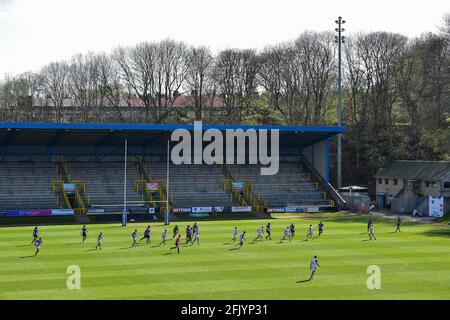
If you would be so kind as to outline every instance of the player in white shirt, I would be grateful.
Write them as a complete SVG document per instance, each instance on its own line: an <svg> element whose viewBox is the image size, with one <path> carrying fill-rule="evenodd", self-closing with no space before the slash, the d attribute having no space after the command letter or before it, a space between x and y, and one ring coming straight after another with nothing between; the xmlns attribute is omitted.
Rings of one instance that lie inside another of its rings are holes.
<svg viewBox="0 0 450 320"><path fill-rule="evenodd" d="M35 242L36 249L35 256L39 253L41 248L42 242L42 240L40 236L39 239L38 238Z"/></svg>
<svg viewBox="0 0 450 320"><path fill-rule="evenodd" d="M132 247L134 247L136 245L137 235L137 230L136 228L132 234L132 238L133 242L131 246Z"/></svg>
<svg viewBox="0 0 450 320"><path fill-rule="evenodd" d="M103 235L101 231L98 236L97 245L95 249L98 249L98 247L101 251L102 249Z"/></svg>
<svg viewBox="0 0 450 320"><path fill-rule="evenodd" d="M281 238L280 243L287 238L291 241L292 237L291 239L291 230L289 226L287 226L284 230L284 234L282 240Z"/></svg>
<svg viewBox="0 0 450 320"><path fill-rule="evenodd" d="M233 231L233 237L232 239L235 244L237 238L238 232L238 230L236 226Z"/></svg>
<svg viewBox="0 0 450 320"><path fill-rule="evenodd" d="M162 243L163 244L165 245L167 236L167 231L165 228L164 231L163 231L161 236L162 240L159 245L159 247Z"/></svg>
<svg viewBox="0 0 450 320"><path fill-rule="evenodd" d="M369 227L369 239L372 240L376 240L376 237L374 235L374 230L373 225L372 223Z"/></svg>
<svg viewBox="0 0 450 320"><path fill-rule="evenodd" d="M308 229L307 235L306 236L306 240L311 239L313 239L313 227L310 223L310 225Z"/></svg>
<svg viewBox="0 0 450 320"><path fill-rule="evenodd" d="M314 279L314 275L316 270L318 266L320 266L318 262L317 256L314 256L311 261L310 266L311 273L310 278L309 280L313 280Z"/></svg>
<svg viewBox="0 0 450 320"><path fill-rule="evenodd" d="M252 241L254 242L259 239L263 240L262 239L262 235L264 231L264 227L262 226L258 229L257 234L256 238Z"/></svg>
<svg viewBox="0 0 450 320"><path fill-rule="evenodd" d="M192 244L192 245L197 241L198 246L199 244L199 231L198 227L197 227L194 232L194 238Z"/></svg>

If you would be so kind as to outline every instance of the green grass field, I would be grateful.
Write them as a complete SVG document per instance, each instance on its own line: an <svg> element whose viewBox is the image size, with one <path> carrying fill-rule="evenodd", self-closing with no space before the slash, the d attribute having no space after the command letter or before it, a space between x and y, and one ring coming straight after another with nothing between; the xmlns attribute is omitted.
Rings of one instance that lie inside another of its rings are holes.
<svg viewBox="0 0 450 320"><path fill-rule="evenodd" d="M32 227L0 227L0 299L450 299L450 228L443 224L428 224L404 223L401 233L393 233L395 227L393 221L381 219L375 220L376 241L369 241L366 232L366 217L330 216L322 219L325 225L325 233L319 238L309 241L303 241L310 222L317 228L318 218L310 215L305 218L288 219L284 218L272 219L273 240L251 243L258 227L269 220L200 221L201 242L199 246L182 246L180 254L169 250L172 240L166 246L157 247L163 227L162 223L152 223L153 246L143 244L130 249L132 231L137 228L141 237L145 224L130 224L124 228L116 224L88 225L89 235L86 243L81 243L80 225L40 226L40 234L44 241L40 255L32 257L36 248L30 245ZM68 265L78 265L81 270L81 290L68 290L66 286ZM371 264L381 268L381 290L371 290L367 289L367 268ZM231 239L234 225L248 232L247 240L242 249L236 251ZM283 228L292 222L297 226L295 240L279 243ZM314 281L304 282L309 276L309 262L313 255L317 255L321 266L318 270ZM102 251L93 250L99 230L104 233L104 247ZM188 222L178 222L184 239L184 230ZM171 236L173 223L168 231Z"/></svg>

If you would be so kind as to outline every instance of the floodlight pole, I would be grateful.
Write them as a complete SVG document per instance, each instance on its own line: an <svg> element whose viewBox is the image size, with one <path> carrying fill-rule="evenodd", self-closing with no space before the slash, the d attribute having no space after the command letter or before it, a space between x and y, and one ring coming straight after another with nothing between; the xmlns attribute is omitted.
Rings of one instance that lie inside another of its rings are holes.
<svg viewBox="0 0 450 320"><path fill-rule="evenodd" d="M125 158L124 165L124 198L123 196L124 201L123 205L122 222L122 226L126 226L127 224L127 209L126 205L127 187L127 140L125 140L125 148L124 154Z"/></svg>
<svg viewBox="0 0 450 320"><path fill-rule="evenodd" d="M345 22L340 15L335 22L339 26L334 30L339 34L335 38L335 40L338 44L338 127L342 127L342 82L341 61L341 45L344 41L345 37L341 33L346 30L342 26ZM342 187L342 134L339 133L338 135L337 170L337 186L338 188Z"/></svg>
<svg viewBox="0 0 450 320"><path fill-rule="evenodd" d="M170 164L169 166L170 160L169 162L170 156L170 140L168 140L167 143L167 168L166 173L167 175L166 180L167 178L166 185L166 205L165 220L165 224L168 225L170 224L170 217L169 198L169 180Z"/></svg>

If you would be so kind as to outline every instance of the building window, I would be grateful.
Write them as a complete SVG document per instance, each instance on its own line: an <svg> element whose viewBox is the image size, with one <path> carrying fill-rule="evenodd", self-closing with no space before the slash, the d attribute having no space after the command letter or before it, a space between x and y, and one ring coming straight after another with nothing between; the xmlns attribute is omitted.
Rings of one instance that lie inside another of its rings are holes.
<svg viewBox="0 0 450 320"><path fill-rule="evenodd" d="M430 187L430 181L425 181L425 187L428 188Z"/></svg>
<svg viewBox="0 0 450 320"><path fill-rule="evenodd" d="M393 179L393 183L394 185L398 185L398 179Z"/></svg>
<svg viewBox="0 0 450 320"><path fill-rule="evenodd" d="M444 189L450 189L450 182L444 182Z"/></svg>
<svg viewBox="0 0 450 320"><path fill-rule="evenodd" d="M379 184L382 184L382 178L379 178L378 180Z"/></svg>
<svg viewBox="0 0 450 320"><path fill-rule="evenodd" d="M384 181L387 186L389 183L389 179L387 178L385 178Z"/></svg>

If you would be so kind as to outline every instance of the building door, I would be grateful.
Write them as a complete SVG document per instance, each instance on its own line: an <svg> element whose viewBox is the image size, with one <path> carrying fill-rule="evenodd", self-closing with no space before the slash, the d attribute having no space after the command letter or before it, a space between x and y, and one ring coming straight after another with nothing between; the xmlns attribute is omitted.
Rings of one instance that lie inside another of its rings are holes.
<svg viewBox="0 0 450 320"><path fill-rule="evenodd" d="M380 208L385 208L386 206L386 194L378 194L377 197L377 203Z"/></svg>

